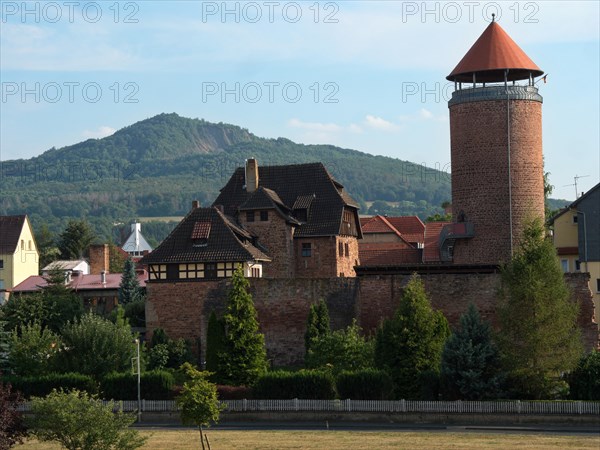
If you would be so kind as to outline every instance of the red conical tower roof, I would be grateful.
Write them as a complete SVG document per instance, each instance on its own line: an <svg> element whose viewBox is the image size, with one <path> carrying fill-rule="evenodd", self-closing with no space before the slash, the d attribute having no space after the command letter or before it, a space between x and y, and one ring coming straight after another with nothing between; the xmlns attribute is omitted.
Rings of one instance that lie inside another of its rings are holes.
<svg viewBox="0 0 600 450"><path fill-rule="evenodd" d="M474 72L477 82L499 82L504 81L504 70L509 68L507 79L511 81L515 80L528 79L531 73L536 78L544 73L510 37L499 24L493 21L486 29L447 78L449 81L472 82Z"/></svg>

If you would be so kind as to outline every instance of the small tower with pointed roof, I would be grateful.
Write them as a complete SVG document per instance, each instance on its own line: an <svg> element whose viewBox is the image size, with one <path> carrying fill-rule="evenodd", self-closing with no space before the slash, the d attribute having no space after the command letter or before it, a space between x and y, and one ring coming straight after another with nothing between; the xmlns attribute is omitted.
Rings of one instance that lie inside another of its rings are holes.
<svg viewBox="0 0 600 450"><path fill-rule="evenodd" d="M497 22L493 20L447 78L455 83L455 89L449 102L451 141L452 201L454 224L448 225L440 236L440 249L443 259L459 264L497 264L509 260L520 239L525 221L535 217L544 217L544 194L542 148L542 99L535 84L535 79L544 73L508 35Z"/></svg>

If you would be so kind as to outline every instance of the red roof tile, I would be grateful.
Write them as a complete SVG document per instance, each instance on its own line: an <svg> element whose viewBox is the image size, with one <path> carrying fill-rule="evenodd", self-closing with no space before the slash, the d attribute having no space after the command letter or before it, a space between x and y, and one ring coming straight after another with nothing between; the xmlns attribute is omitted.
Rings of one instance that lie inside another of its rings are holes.
<svg viewBox="0 0 600 450"><path fill-rule="evenodd" d="M442 228L450 222L430 222L425 225L425 240L423 258L424 262L440 262L439 242L439 238Z"/></svg>
<svg viewBox="0 0 600 450"><path fill-rule="evenodd" d="M416 216L399 216L397 217L386 217L387 221L393 226L402 234L403 238L409 242L424 243L425 224Z"/></svg>
<svg viewBox="0 0 600 450"><path fill-rule="evenodd" d="M386 248L382 245L379 249L374 247L367 249L359 247L360 266L392 266L406 264L416 264L420 263L420 250L413 248Z"/></svg>
<svg viewBox="0 0 600 450"><path fill-rule="evenodd" d="M474 72L477 82L504 82L504 70L509 68L508 77L509 81L515 80L528 79L531 72L535 76L541 76L543 72L508 35L497 22L492 22L473 45L447 78L451 81L472 82Z"/></svg>
<svg viewBox="0 0 600 450"><path fill-rule="evenodd" d="M73 276L71 281L68 286L75 291L103 289L101 290L118 290L121 282L122 273L106 273L106 283L102 284L101 275L83 275ZM47 286L47 282L45 278L41 276L30 276L13 288L13 293L20 292L35 292ZM144 270L138 270L138 280L141 288L146 286L147 272Z"/></svg>

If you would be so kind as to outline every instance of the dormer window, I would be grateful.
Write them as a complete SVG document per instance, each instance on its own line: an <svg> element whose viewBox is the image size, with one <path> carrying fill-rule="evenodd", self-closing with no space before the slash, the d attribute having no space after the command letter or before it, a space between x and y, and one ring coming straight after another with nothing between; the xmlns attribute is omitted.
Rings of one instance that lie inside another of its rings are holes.
<svg viewBox="0 0 600 450"><path fill-rule="evenodd" d="M198 221L194 223L194 227L192 231L191 237L192 241L194 247L204 247L208 245L208 239L210 234L211 226L211 222L204 222Z"/></svg>

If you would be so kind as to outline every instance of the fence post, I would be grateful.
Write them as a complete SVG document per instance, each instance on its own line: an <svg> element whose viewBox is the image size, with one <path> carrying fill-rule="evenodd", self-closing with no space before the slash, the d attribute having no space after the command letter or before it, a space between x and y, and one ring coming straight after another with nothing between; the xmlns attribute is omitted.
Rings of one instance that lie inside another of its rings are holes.
<svg viewBox="0 0 600 450"><path fill-rule="evenodd" d="M244 398L243 401L243 411L246 412L247 410L247 399Z"/></svg>
<svg viewBox="0 0 600 450"><path fill-rule="evenodd" d="M142 398L141 407L142 412L146 412L146 401L147 400L143 399Z"/></svg>
<svg viewBox="0 0 600 450"><path fill-rule="evenodd" d="M407 409L406 411L406 404L405 399L401 399L400 403L401 409L402 412L406 413Z"/></svg>
<svg viewBox="0 0 600 450"><path fill-rule="evenodd" d="M577 404L578 413L581 414L583 413L583 409L582 406L583 406L581 401L578 401Z"/></svg>
<svg viewBox="0 0 600 450"><path fill-rule="evenodd" d="M516 401L517 405L517 414L521 414L521 401L519 400Z"/></svg>
<svg viewBox="0 0 600 450"><path fill-rule="evenodd" d="M294 407L295 411L299 411L299 402L298 398L295 398L294 401Z"/></svg>

